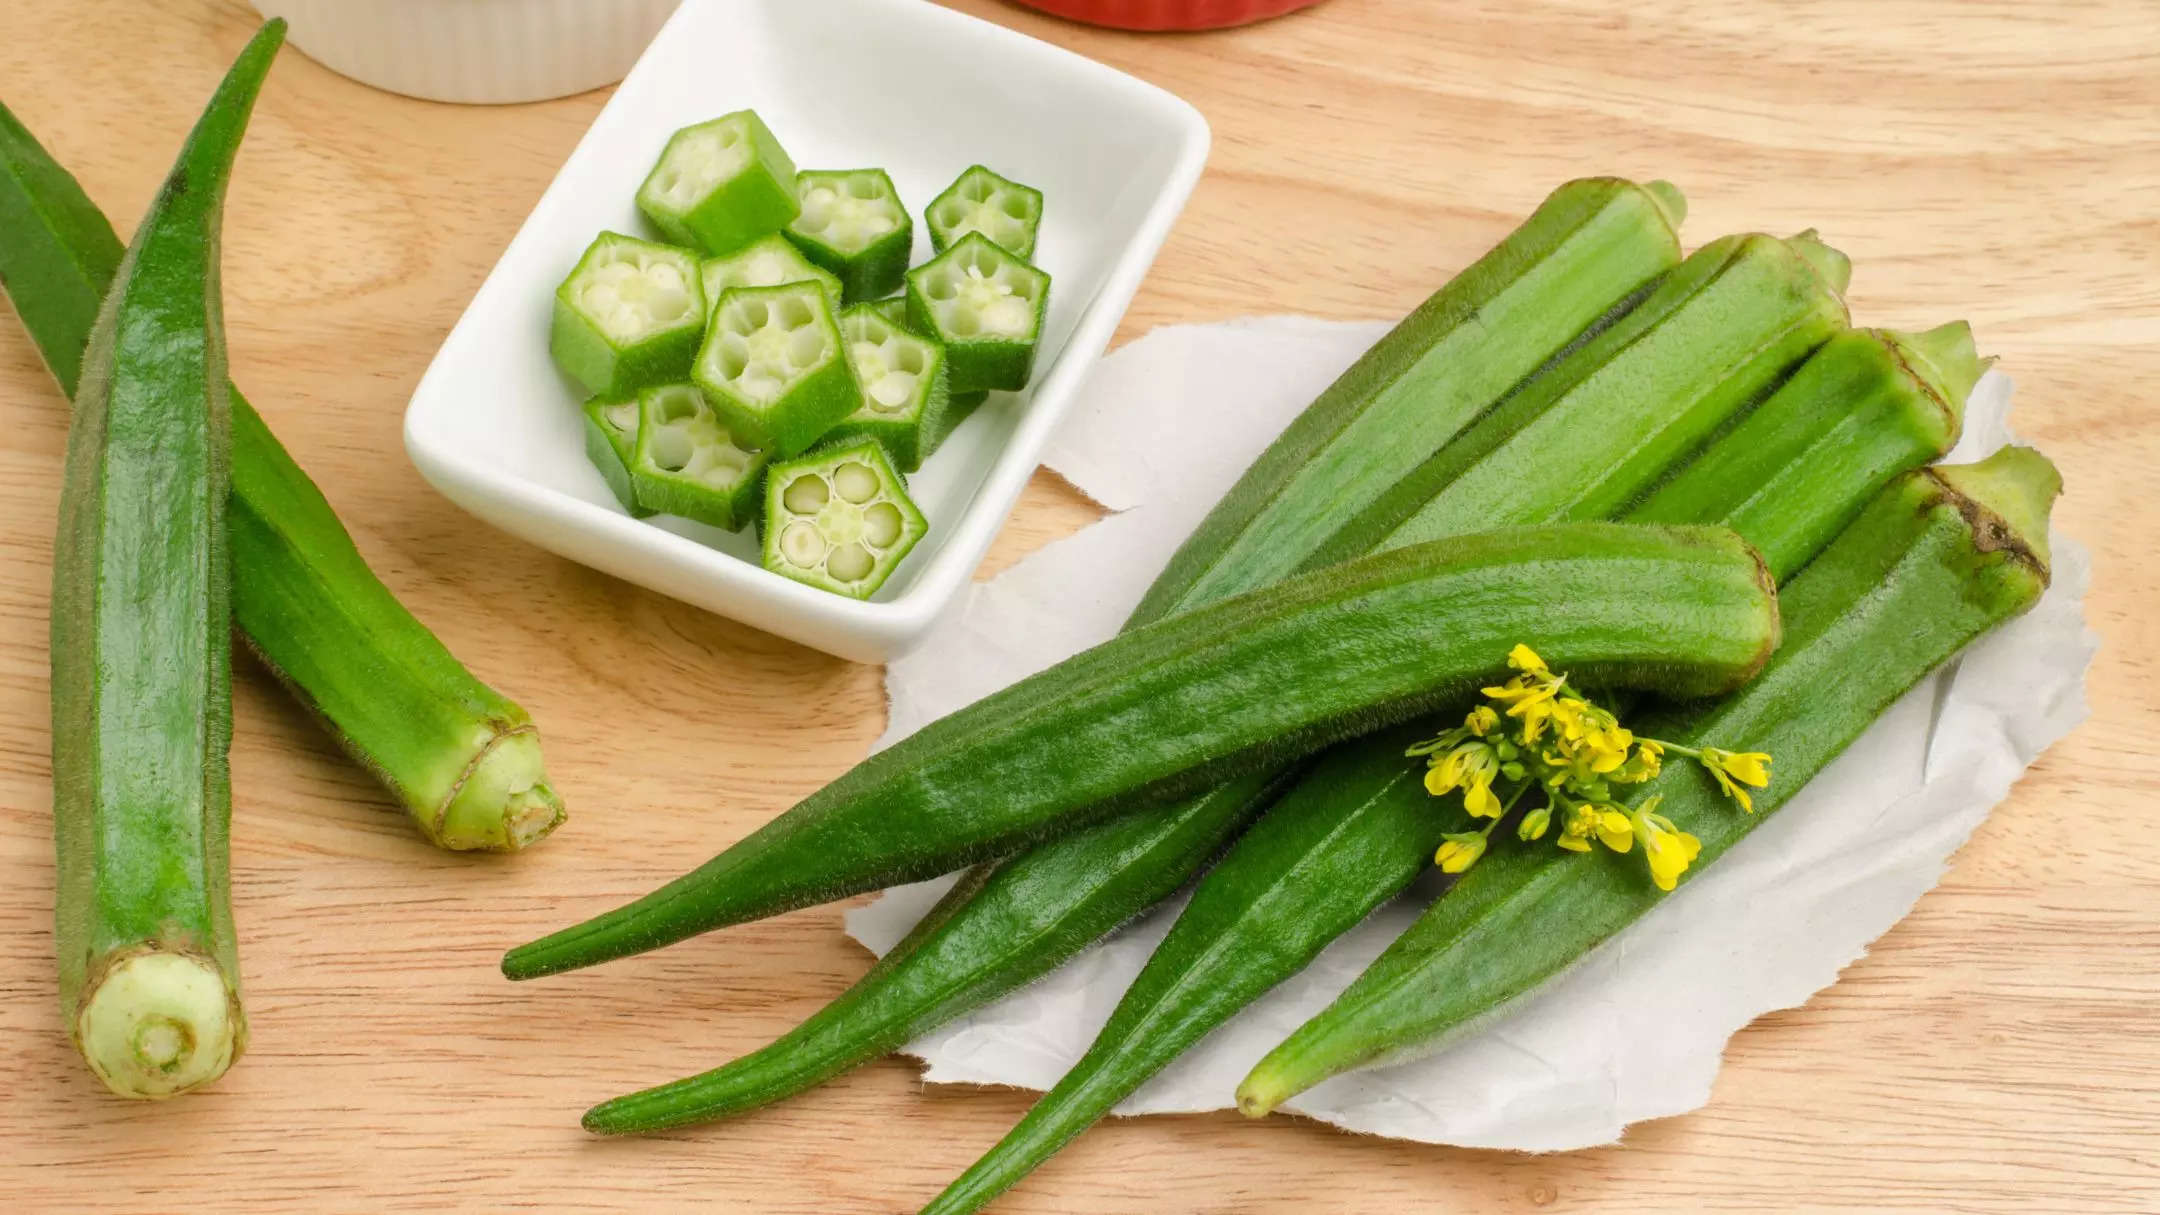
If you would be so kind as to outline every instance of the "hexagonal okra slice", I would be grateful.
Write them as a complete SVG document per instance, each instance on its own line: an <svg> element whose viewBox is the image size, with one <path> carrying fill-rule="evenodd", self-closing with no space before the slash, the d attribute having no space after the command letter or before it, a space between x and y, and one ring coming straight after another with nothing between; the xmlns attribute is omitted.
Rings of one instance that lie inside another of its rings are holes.
<svg viewBox="0 0 2160 1215"><path fill-rule="evenodd" d="M768 459L766 452L742 443L694 384L680 383L650 388L640 396L638 437L630 470L635 499L646 510L676 515L730 531L742 528L757 517L762 478Z"/></svg>
<svg viewBox="0 0 2160 1215"><path fill-rule="evenodd" d="M645 517L654 512L637 502L630 467L635 459L640 423L640 404L636 398L594 397L583 404L585 447L588 457L619 502L632 517Z"/></svg>
<svg viewBox="0 0 2160 1215"><path fill-rule="evenodd" d="M797 175L801 212L786 228L786 235L813 262L837 275L844 286L844 301L851 304L891 293L900 287L912 251L913 225L888 174L882 169L806 170Z"/></svg>
<svg viewBox="0 0 2160 1215"><path fill-rule="evenodd" d="M868 598L884 583L928 529L925 518L905 493L904 484L877 442L864 438L773 465L766 484L763 526L763 564L766 569L807 584L858 599Z"/></svg>
<svg viewBox="0 0 2160 1215"><path fill-rule="evenodd" d="M860 393L860 406L835 427L829 439L865 437L878 440L901 472L913 472L943 440L950 427L950 402L943 351L936 343L886 319L876 304L855 306L842 313L839 324Z"/></svg>
<svg viewBox="0 0 2160 1215"><path fill-rule="evenodd" d="M809 262L795 245L776 232L754 241L731 254L704 260L700 265L700 279L707 306L708 317L725 291L737 287L761 287L808 281L817 283L826 290L831 307L837 313L841 306L842 285L836 275Z"/></svg>
<svg viewBox="0 0 2160 1215"><path fill-rule="evenodd" d="M753 111L745 110L677 130L636 194L637 206L669 239L697 247L712 255L728 253L748 242L783 228L799 214L794 164L777 139Z"/></svg>
<svg viewBox="0 0 2160 1215"><path fill-rule="evenodd" d="M910 325L946 346L951 391L1018 390L1027 384L1041 334L1052 277L996 245L979 232L968 232L943 253L906 274Z"/></svg>
<svg viewBox="0 0 2160 1215"><path fill-rule="evenodd" d="M1032 260L1043 210L1043 196L1040 190L1006 179L979 163L966 170L926 208L925 218L934 249L940 253L969 232L981 232L990 241L1024 260Z"/></svg>
<svg viewBox="0 0 2160 1215"><path fill-rule="evenodd" d="M829 303L821 286L806 282L759 288L731 288L722 294L691 377L732 430L746 441L785 457L804 451L859 405L856 386Z"/></svg>
<svg viewBox="0 0 2160 1215"><path fill-rule="evenodd" d="M559 366L593 394L621 398L652 384L685 378L698 347L706 316L696 257L688 251L611 232L599 234L556 292L549 349Z"/></svg>

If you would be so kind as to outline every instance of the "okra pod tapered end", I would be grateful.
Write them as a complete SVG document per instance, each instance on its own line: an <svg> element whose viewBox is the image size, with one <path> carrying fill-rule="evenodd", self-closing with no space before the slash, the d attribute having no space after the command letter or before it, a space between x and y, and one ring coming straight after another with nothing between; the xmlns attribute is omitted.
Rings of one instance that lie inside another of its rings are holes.
<svg viewBox="0 0 2160 1215"><path fill-rule="evenodd" d="M1992 361L1979 356L1969 324L1963 321L1954 321L1920 333L1882 331L1882 337L1931 391L1935 392L1955 416L1961 418L1963 407L1973 387Z"/></svg>
<svg viewBox="0 0 2160 1215"><path fill-rule="evenodd" d="M518 851L546 836L567 818L565 806L547 781L537 731L527 723L493 733L442 801L432 820L419 823L424 835L437 846L460 851Z"/></svg>
<svg viewBox="0 0 2160 1215"><path fill-rule="evenodd" d="M1978 463L1938 466L1932 470L1936 479L1984 514L1971 519L1980 551L2002 553L2031 565L2043 583L2051 576L2048 520L2052 504L2063 488L2060 473L2046 457L2031 447L2007 446Z"/></svg>
<svg viewBox="0 0 2160 1215"><path fill-rule="evenodd" d="M1659 179L1643 184L1642 189L1657 205L1668 227L1676 232L1684 222L1687 212L1687 205L1685 197L1681 190L1671 182Z"/></svg>
<svg viewBox="0 0 2160 1215"><path fill-rule="evenodd" d="M233 982L214 960L194 953L151 947L117 956L87 981L72 1030L83 1058L112 1092L128 1098L155 1099L174 1096L221 1077L245 1046L246 1022Z"/></svg>
<svg viewBox="0 0 2160 1215"><path fill-rule="evenodd" d="M1851 262L1846 254L1823 241L1816 229L1807 229L1787 239L1787 243L1840 295L1848 288L1851 277Z"/></svg>

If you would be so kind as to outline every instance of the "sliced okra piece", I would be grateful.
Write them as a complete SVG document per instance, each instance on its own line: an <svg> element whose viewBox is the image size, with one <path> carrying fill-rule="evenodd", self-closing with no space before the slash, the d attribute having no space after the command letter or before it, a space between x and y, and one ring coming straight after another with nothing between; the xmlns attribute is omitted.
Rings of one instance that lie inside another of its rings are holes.
<svg viewBox="0 0 2160 1215"><path fill-rule="evenodd" d="M806 281L815 282L826 290L832 308L837 312L841 308L842 285L837 276L809 261L798 248L779 233L772 233L758 239L731 254L704 260L700 266L700 277L709 316L723 293L730 288L773 286Z"/></svg>
<svg viewBox="0 0 2160 1215"><path fill-rule="evenodd" d="M612 232L598 235L556 293L549 349L560 367L595 395L622 398L652 384L684 379L696 354L706 315L696 256L689 251Z"/></svg>
<svg viewBox="0 0 2160 1215"><path fill-rule="evenodd" d="M948 434L952 421L943 349L934 342L892 322L872 303L846 309L838 322L860 393L860 405L834 428L827 441L868 437L879 442L902 473L914 472Z"/></svg>
<svg viewBox="0 0 2160 1215"><path fill-rule="evenodd" d="M739 530L756 518L767 453L742 443L695 385L680 382L646 390L635 405L639 412L636 448L629 470L636 501L647 511L677 515L726 530Z"/></svg>
<svg viewBox="0 0 2160 1215"><path fill-rule="evenodd" d="M979 164L970 167L926 208L925 219L934 249L940 253L970 232L981 232L987 239L1024 260L1032 260L1043 210L1043 195L1039 190L1012 181Z"/></svg>
<svg viewBox="0 0 2160 1215"><path fill-rule="evenodd" d="M691 377L729 428L746 442L784 457L804 451L859 405L857 389L829 301L820 285L807 282L765 287L735 287L723 292Z"/></svg>
<svg viewBox="0 0 2160 1215"><path fill-rule="evenodd" d="M764 568L788 577L848 597L864 599L875 593L927 531L927 521L905 492L903 481L877 441L861 439L772 465L766 485L762 543Z"/></svg>
<svg viewBox="0 0 2160 1215"><path fill-rule="evenodd" d="M583 405L585 446L588 457L619 502L632 517L644 517L654 512L637 501L631 470L635 458L640 425L640 404L637 398L594 397Z"/></svg>
<svg viewBox="0 0 2160 1215"><path fill-rule="evenodd" d="M871 300L898 290L906 272L913 245L913 225L888 174L882 169L806 170L797 175L801 212L786 228L786 234L811 261L837 275L843 284L845 303Z"/></svg>
<svg viewBox="0 0 2160 1215"><path fill-rule="evenodd" d="M754 111L744 110L676 131L636 194L637 206L669 239L697 247L712 255L726 254L755 239L782 229L799 214L794 164L783 147Z"/></svg>
<svg viewBox="0 0 2160 1215"><path fill-rule="evenodd" d="M908 318L906 295L902 293L875 300L859 306L869 309L890 324L915 332Z"/></svg>
<svg viewBox="0 0 2160 1215"><path fill-rule="evenodd" d="M956 392L1023 389L1029 379L1043 324L1052 277L998 246L976 231L957 240L948 250L906 274L910 326L936 340L946 347L950 388Z"/></svg>

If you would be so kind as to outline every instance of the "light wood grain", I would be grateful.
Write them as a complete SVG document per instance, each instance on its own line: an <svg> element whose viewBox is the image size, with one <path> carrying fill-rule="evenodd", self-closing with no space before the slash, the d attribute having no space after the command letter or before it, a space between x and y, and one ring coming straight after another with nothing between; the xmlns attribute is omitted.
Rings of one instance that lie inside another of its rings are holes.
<svg viewBox="0 0 2160 1215"><path fill-rule="evenodd" d="M1921 326L1962 314L2020 383L2018 425L2062 464L2071 487L2057 518L2096 553L2094 719L2044 758L1913 913L1831 989L1738 1035L1706 1111L1634 1129L1621 1147L1540 1158L1384 1144L1286 1118L1251 1125L1230 1114L1107 1124L1044 1169L1000 1209L1040 1213L1776 1210L2149 1211L2160 1209L2160 791L2155 463L2160 460L2160 20L2147 0L1743 3L1673 0L1346 0L1242 32L1151 39L1083 29L983 0L959 5L1129 70L1193 100L1215 126L1213 162L1121 331L1266 311L1392 318L1485 248L1561 178L1597 171L1672 178L1690 194L1690 234L1817 226L1855 257L1854 310L1865 323ZM738 1124L650 1141L593 1142L574 1126L585 1103L753 1048L843 988L867 963L823 907L576 975L513 988L495 974L498 949L635 895L746 832L859 757L881 724L879 675L687 608L502 537L435 496L401 455L400 410L433 350L605 95L501 109L444 108L370 92L288 52L259 111L232 200L225 262L235 375L344 516L381 575L475 667L534 712L574 818L556 839L517 859L435 854L255 669L237 679L235 880L254 1049L207 1094L155 1107L106 1098L63 1042L52 989L45 599L66 408L11 320L0 334L0 1092L0 1193L12 1210L713 1210L837 1214L911 1209L997 1138L1027 1104L1015 1092L924 1091L908 1063L889 1061ZM111 213L132 224L253 17L234 0L9 0L0 23L0 91ZM1042 474L998 544L990 570L1091 519L1086 501Z"/></svg>

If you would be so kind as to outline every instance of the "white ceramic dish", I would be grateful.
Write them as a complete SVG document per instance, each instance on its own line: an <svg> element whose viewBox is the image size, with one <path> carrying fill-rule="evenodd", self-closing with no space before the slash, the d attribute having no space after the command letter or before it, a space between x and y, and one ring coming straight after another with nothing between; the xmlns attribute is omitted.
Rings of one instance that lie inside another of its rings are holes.
<svg viewBox="0 0 2160 1215"><path fill-rule="evenodd" d="M1167 92L1062 49L919 0L688 0L664 27L551 184L438 352L405 413L406 449L423 475L452 501L498 527L576 561L817 648L860 661L881 661L915 642L974 570L1028 478L1087 369L1100 354L1200 174L1210 135L1199 112ZM1036 259L1055 279L1033 383L1024 394L994 394L909 482L929 520L932 531L872 601L852 601L761 570L752 533L728 534L675 518L636 521L622 511L585 457L576 396L546 351L551 293L599 229L645 232L631 194L677 127L747 106L760 112L802 167L886 167L917 220L918 260L929 252L920 209L961 171L977 161L1046 192L1046 211Z"/></svg>

